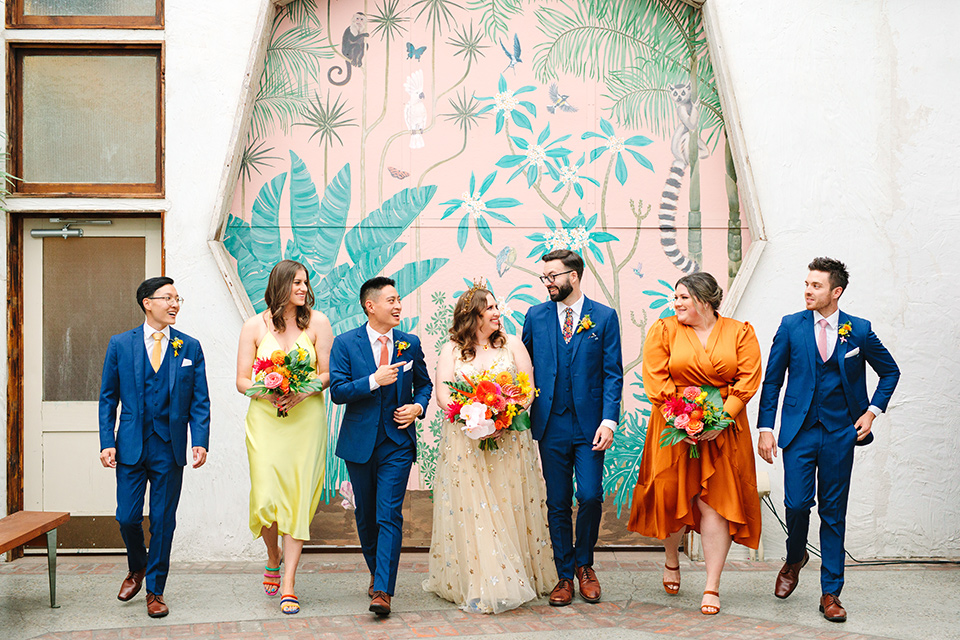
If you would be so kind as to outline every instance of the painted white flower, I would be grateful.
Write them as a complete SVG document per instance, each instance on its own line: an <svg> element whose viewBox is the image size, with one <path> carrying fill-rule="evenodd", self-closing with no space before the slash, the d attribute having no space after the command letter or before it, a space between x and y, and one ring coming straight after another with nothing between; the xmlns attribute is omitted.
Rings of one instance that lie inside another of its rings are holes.
<svg viewBox="0 0 960 640"><path fill-rule="evenodd" d="M577 173L575 168L567 165L560 167L559 172L560 180L558 181L565 185L569 184L575 181L577 177Z"/></svg>
<svg viewBox="0 0 960 640"><path fill-rule="evenodd" d="M541 145L531 145L524 153L528 161L539 166L544 166L546 158L546 153L544 149Z"/></svg>
<svg viewBox="0 0 960 640"><path fill-rule="evenodd" d="M585 247L589 239L589 234L583 226L579 226L568 230L567 230L569 241L569 249L575 251Z"/></svg>
<svg viewBox="0 0 960 640"><path fill-rule="evenodd" d="M469 213L476 215L482 212L484 207L482 201L478 198L464 191L461 195L462 202L461 207Z"/></svg>
<svg viewBox="0 0 960 640"><path fill-rule="evenodd" d="M616 136L610 136L607 140L609 149L613 152L622 152L624 148L624 139Z"/></svg>
<svg viewBox="0 0 960 640"><path fill-rule="evenodd" d="M513 311L507 302L500 302L498 305L500 316L509 316Z"/></svg>
<svg viewBox="0 0 960 640"><path fill-rule="evenodd" d="M460 418L464 420L467 425L461 428L470 439L478 440L495 432L494 420L486 418L487 407L479 403L473 403L462 407L459 414Z"/></svg>
<svg viewBox="0 0 960 640"><path fill-rule="evenodd" d="M570 239L567 230L562 228L559 228L551 233L546 242L550 251L558 249L567 249L570 243Z"/></svg>
<svg viewBox="0 0 960 640"><path fill-rule="evenodd" d="M494 101L497 111L511 111L519 106L519 100L509 92L501 92L494 95Z"/></svg>

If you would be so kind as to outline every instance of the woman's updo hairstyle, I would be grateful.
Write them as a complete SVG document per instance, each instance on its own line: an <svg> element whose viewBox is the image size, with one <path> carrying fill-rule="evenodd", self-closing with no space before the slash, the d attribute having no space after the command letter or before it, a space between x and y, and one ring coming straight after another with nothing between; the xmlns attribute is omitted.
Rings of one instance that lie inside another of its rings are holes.
<svg viewBox="0 0 960 640"><path fill-rule="evenodd" d="M676 286L682 285L686 287L691 296L695 299L711 307L716 314L723 297L723 291L717 281L710 273L704 272L697 272L680 278L677 282Z"/></svg>

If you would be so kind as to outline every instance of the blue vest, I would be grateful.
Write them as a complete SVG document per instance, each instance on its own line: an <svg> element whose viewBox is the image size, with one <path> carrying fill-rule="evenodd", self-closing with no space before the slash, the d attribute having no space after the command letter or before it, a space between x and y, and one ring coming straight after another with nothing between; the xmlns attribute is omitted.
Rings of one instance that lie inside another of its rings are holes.
<svg viewBox="0 0 960 640"><path fill-rule="evenodd" d="M842 384L838 358L839 349L835 348L830 358L825 363L821 359L818 352L815 356L816 367L815 378L815 388L812 403L803 425L804 428L814 424L819 421L827 430L832 432L851 426L855 421L851 419Z"/></svg>
<svg viewBox="0 0 960 640"><path fill-rule="evenodd" d="M575 409L573 401L572 376L571 370L573 349L573 339L568 343L563 339L562 330L557 332L557 352L558 356L557 369L551 413L560 415L569 410L575 414Z"/></svg>
<svg viewBox="0 0 960 640"><path fill-rule="evenodd" d="M150 434L155 433L166 442L170 442L169 416L170 410L170 368L172 364L172 349L168 346L159 370L155 373L147 358L144 374L144 414L143 418L144 440L148 438Z"/></svg>
<svg viewBox="0 0 960 640"><path fill-rule="evenodd" d="M380 445L388 436L395 444L402 445L409 443L409 436L396 428L393 416L393 412L397 405L395 401L397 390L395 382L393 385L378 388L376 392L378 394L380 405L380 420L378 426L378 432L376 441L376 445ZM386 427L391 424L391 428Z"/></svg>

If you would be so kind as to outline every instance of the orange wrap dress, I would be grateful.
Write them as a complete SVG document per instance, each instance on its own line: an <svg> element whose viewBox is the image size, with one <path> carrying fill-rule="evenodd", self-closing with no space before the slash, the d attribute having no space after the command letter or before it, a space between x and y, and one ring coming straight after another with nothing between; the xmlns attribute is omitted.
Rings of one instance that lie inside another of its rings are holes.
<svg viewBox="0 0 960 640"><path fill-rule="evenodd" d="M643 387L652 405L637 485L635 489L628 528L645 536L663 539L685 527L699 531L700 513L695 501L697 495L727 520L732 540L755 550L759 546L761 529L760 503L757 491L754 448L744 406L758 389L761 381L761 358L759 345L753 328L747 323L719 316L704 349L694 329L671 317L658 320L648 332L643 351ZM660 448L659 443L666 421L661 411L662 403L688 386L717 386L724 398L724 410L737 421L724 429L715 440L698 443L700 458L689 458L689 445L685 443Z"/></svg>

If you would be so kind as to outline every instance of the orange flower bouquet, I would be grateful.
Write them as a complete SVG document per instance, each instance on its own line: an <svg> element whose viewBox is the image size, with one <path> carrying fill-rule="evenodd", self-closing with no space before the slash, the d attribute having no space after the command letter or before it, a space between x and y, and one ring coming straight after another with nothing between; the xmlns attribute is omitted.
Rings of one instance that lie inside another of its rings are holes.
<svg viewBox="0 0 960 640"><path fill-rule="evenodd" d="M682 393L666 401L660 409L665 418L668 426L664 429L660 439L660 447L675 445L687 438L697 440L704 432L721 430L735 421L723 411L723 400L719 390L710 386L688 386L683 389ZM689 458L700 458L697 444L691 444L689 450Z"/></svg>
<svg viewBox="0 0 960 640"><path fill-rule="evenodd" d="M495 439L504 430L524 431L530 428L530 417L525 408L537 393L526 373L520 372L515 375L505 372L495 375L485 372L477 377L476 381L461 373L463 381L445 382L453 393L446 412L447 420L461 425L466 437L479 441L479 449L489 451L499 449Z"/></svg>
<svg viewBox="0 0 960 640"><path fill-rule="evenodd" d="M253 366L254 384L244 393L249 396L272 395L277 398L288 393L307 393L321 391L323 387L321 380L315 376L315 369L310 365L308 352L304 348L297 347L288 353L278 349L272 353L270 358L258 358ZM287 417L287 411L277 408L277 417Z"/></svg>

